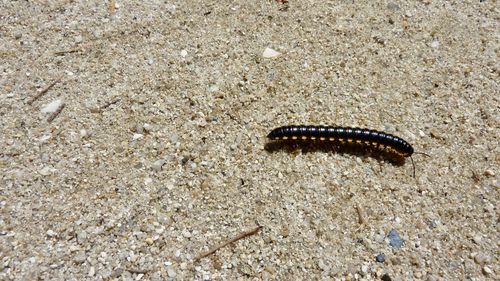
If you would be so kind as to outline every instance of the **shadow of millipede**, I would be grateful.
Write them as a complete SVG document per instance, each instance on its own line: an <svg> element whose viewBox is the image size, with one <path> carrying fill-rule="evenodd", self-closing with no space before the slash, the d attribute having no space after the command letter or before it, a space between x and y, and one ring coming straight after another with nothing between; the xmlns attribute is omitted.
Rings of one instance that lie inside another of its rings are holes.
<svg viewBox="0 0 500 281"><path fill-rule="evenodd" d="M365 158L369 157L375 159L380 162L380 161L384 160L395 166L403 166L405 163L405 158L398 155L387 150L383 150L361 144L353 143L330 142L322 141L300 140L280 140L276 141L267 142L264 148L267 152L274 153L280 151L284 151L288 153L292 153L298 150L305 154L308 153L321 152L326 153L347 154Z"/></svg>

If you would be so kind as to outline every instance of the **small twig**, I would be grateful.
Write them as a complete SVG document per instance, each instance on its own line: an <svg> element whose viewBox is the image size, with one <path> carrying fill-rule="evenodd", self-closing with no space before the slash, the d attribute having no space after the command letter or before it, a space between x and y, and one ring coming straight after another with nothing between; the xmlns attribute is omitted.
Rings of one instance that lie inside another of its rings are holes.
<svg viewBox="0 0 500 281"><path fill-rule="evenodd" d="M117 99L110 101L100 107L100 110L105 109L114 104L115 104L121 100L118 97Z"/></svg>
<svg viewBox="0 0 500 281"><path fill-rule="evenodd" d="M130 268L126 270L129 272L135 274L145 274L149 272L151 270L143 269Z"/></svg>
<svg viewBox="0 0 500 281"><path fill-rule="evenodd" d="M30 99L27 103L29 105L30 105L35 101L45 94L46 93L56 84L60 81L60 79L56 79L56 80L40 91L39 92L39 93Z"/></svg>
<svg viewBox="0 0 500 281"><path fill-rule="evenodd" d="M355 204L357 205L355 206L358 216L358 222L361 224L366 224L365 214L363 209L362 208L359 204Z"/></svg>
<svg viewBox="0 0 500 281"><path fill-rule="evenodd" d="M60 56L71 53L75 53L83 50L80 48L76 48L72 49L59 51L54 52L55 55Z"/></svg>
<svg viewBox="0 0 500 281"><path fill-rule="evenodd" d="M196 261L208 256L214 253L218 250L234 242L246 237L254 234L258 232L262 227L263 226L258 226L254 228L240 233L234 237L214 247L208 251L200 254L194 260Z"/></svg>
<svg viewBox="0 0 500 281"><path fill-rule="evenodd" d="M63 109L64 109L65 105L66 104L62 103L55 112L54 112L47 118L47 122L50 123L60 114Z"/></svg>

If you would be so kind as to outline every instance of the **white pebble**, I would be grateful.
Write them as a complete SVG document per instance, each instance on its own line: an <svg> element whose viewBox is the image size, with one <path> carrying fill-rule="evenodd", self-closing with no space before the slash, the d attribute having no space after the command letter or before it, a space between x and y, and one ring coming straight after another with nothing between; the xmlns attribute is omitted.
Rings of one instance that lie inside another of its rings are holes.
<svg viewBox="0 0 500 281"><path fill-rule="evenodd" d="M263 57L266 58L273 58L278 56L282 54L281 53L274 50L270 48L266 48L263 53Z"/></svg>
<svg viewBox="0 0 500 281"><path fill-rule="evenodd" d="M144 130L147 132L153 131L152 130L153 128L151 124L145 123L143 126Z"/></svg>
<svg viewBox="0 0 500 281"><path fill-rule="evenodd" d="M439 43L438 39L434 39L431 43L431 47L434 49L440 48L439 47L440 43Z"/></svg>
<svg viewBox="0 0 500 281"><path fill-rule="evenodd" d="M52 171L50 167L47 166L43 168L38 172L43 176L46 176L50 175Z"/></svg>
<svg viewBox="0 0 500 281"><path fill-rule="evenodd" d="M47 236L52 237L54 237L58 234L57 233L50 229L46 232Z"/></svg>
<svg viewBox="0 0 500 281"><path fill-rule="evenodd" d="M92 266L89 271L88 276L91 277L95 275L95 268Z"/></svg>
<svg viewBox="0 0 500 281"><path fill-rule="evenodd" d="M144 275L144 274L141 273L137 275L135 279L136 280L138 281L141 280Z"/></svg>
<svg viewBox="0 0 500 281"><path fill-rule="evenodd" d="M153 163L152 168L153 170L158 172L162 170L162 166L165 164L165 160L161 159L160 159L158 160L157 160Z"/></svg>
<svg viewBox="0 0 500 281"><path fill-rule="evenodd" d="M144 184L147 185L153 182L153 179L151 178L147 178L144 180Z"/></svg>
<svg viewBox="0 0 500 281"><path fill-rule="evenodd" d="M135 141L140 139L143 138L143 134L139 134L135 133L133 136L132 140Z"/></svg>
<svg viewBox="0 0 500 281"><path fill-rule="evenodd" d="M167 268L167 273L170 278L172 278L176 277L176 273L174 269L170 266L168 267Z"/></svg>
<svg viewBox="0 0 500 281"><path fill-rule="evenodd" d="M493 272L491 268L487 266L484 266L482 270L485 275L491 275Z"/></svg>
<svg viewBox="0 0 500 281"><path fill-rule="evenodd" d="M186 57L188 53L186 50L181 50L180 54L182 57Z"/></svg>
<svg viewBox="0 0 500 281"><path fill-rule="evenodd" d="M40 110L44 113L52 113L56 111L59 107L61 105L62 101L61 99L57 99L45 105Z"/></svg>
<svg viewBox="0 0 500 281"><path fill-rule="evenodd" d="M218 86L214 84L215 85L211 85L208 90L210 91L208 92L214 93L212 92L217 92L219 90Z"/></svg>

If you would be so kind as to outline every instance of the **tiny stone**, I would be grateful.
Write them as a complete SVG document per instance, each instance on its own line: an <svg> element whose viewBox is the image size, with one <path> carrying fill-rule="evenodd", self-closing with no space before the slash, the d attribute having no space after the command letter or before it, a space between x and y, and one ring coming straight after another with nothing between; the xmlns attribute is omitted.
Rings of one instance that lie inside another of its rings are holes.
<svg viewBox="0 0 500 281"><path fill-rule="evenodd" d="M83 41L83 37L81 35L77 35L75 38L75 43L79 44L80 43Z"/></svg>
<svg viewBox="0 0 500 281"><path fill-rule="evenodd" d="M474 258L474 260L476 263L481 265L482 264L488 263L490 260L490 259L486 254L482 253L478 253Z"/></svg>
<svg viewBox="0 0 500 281"><path fill-rule="evenodd" d="M51 174L51 170L50 167L45 167L41 169L39 173L43 176L47 176Z"/></svg>
<svg viewBox="0 0 500 281"><path fill-rule="evenodd" d="M77 234L77 239L79 243L80 243L87 239L87 233L83 231L78 233Z"/></svg>
<svg viewBox="0 0 500 281"><path fill-rule="evenodd" d="M215 85L211 85L208 90L210 91L208 92L214 93L212 92L217 92L219 90L218 86L214 84Z"/></svg>
<svg viewBox="0 0 500 281"><path fill-rule="evenodd" d="M281 55L281 53L274 50L270 48L266 48L263 53L263 57L266 58L274 58L280 55Z"/></svg>
<svg viewBox="0 0 500 281"><path fill-rule="evenodd" d="M49 229L46 234L48 234L46 235L50 237L54 237L58 234L52 230Z"/></svg>
<svg viewBox="0 0 500 281"><path fill-rule="evenodd" d="M153 128L154 127L150 124L146 123L143 125L143 129L147 132L151 132Z"/></svg>
<svg viewBox="0 0 500 281"><path fill-rule="evenodd" d="M88 276L91 277L95 275L95 269L92 265L92 267L90 267L90 269L88 273Z"/></svg>
<svg viewBox="0 0 500 281"><path fill-rule="evenodd" d="M144 180L144 184L147 185L153 182L153 179L151 178L147 178Z"/></svg>
<svg viewBox="0 0 500 281"><path fill-rule="evenodd" d="M162 166L165 164L165 160L161 159L160 159L156 161L155 161L152 166L152 169L157 172L161 171L162 170Z"/></svg>
<svg viewBox="0 0 500 281"><path fill-rule="evenodd" d="M140 134L135 133L133 136L132 140L135 141L140 139L144 137L142 136L144 135Z"/></svg>
<svg viewBox="0 0 500 281"><path fill-rule="evenodd" d="M83 252L78 253L73 259L74 262L78 264L84 263L86 261L86 257L85 252L81 251Z"/></svg>
<svg viewBox="0 0 500 281"><path fill-rule="evenodd" d="M186 57L188 54L189 53L185 50L181 50L180 56L181 54L182 57Z"/></svg>
<svg viewBox="0 0 500 281"><path fill-rule="evenodd" d="M62 101L61 99L57 99L53 101L43 106L42 105L41 112L46 113L52 113L56 111L62 103Z"/></svg>
<svg viewBox="0 0 500 281"><path fill-rule="evenodd" d="M487 266L484 266L482 269L483 274L487 275L491 275L493 272L491 268Z"/></svg>
<svg viewBox="0 0 500 281"><path fill-rule="evenodd" d="M154 242L154 241L151 237L147 237L149 238L145 238L147 239L145 240L148 245L152 245Z"/></svg>
<svg viewBox="0 0 500 281"><path fill-rule="evenodd" d="M19 38L20 40L22 36L22 32L19 30L18 30L14 32L14 38L18 40Z"/></svg>
<svg viewBox="0 0 500 281"><path fill-rule="evenodd" d="M435 49L439 48L439 44L440 44L438 40L436 39L435 39L431 42L431 46L434 50Z"/></svg>
<svg viewBox="0 0 500 281"><path fill-rule="evenodd" d="M385 262L385 254L382 253L376 256L376 261L381 263Z"/></svg>
<svg viewBox="0 0 500 281"><path fill-rule="evenodd" d="M485 171L484 174L486 176L491 177L495 176L495 173L491 170L489 169Z"/></svg>
<svg viewBox="0 0 500 281"><path fill-rule="evenodd" d="M388 240L389 238L389 243L391 247L395 248L399 248L403 246L404 242L403 238L402 240L398 232L394 229L392 229L387 236Z"/></svg>
<svg viewBox="0 0 500 281"><path fill-rule="evenodd" d="M81 129L80 132L80 136L83 138L87 138L89 135L88 131L85 129Z"/></svg>
<svg viewBox="0 0 500 281"><path fill-rule="evenodd" d="M392 281L391 277L387 274L384 274L381 278L382 281Z"/></svg>
<svg viewBox="0 0 500 281"><path fill-rule="evenodd" d="M477 244L480 244L482 239L480 235L477 235L473 237L473 241Z"/></svg>
<svg viewBox="0 0 500 281"><path fill-rule="evenodd" d="M174 269L170 266L168 267L167 268L167 273L170 278L172 278L176 277L176 273Z"/></svg>

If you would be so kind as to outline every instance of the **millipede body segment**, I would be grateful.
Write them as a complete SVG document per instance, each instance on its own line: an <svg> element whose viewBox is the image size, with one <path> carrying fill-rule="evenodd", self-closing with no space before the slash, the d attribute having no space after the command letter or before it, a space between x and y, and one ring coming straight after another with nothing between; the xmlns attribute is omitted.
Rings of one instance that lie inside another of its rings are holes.
<svg viewBox="0 0 500 281"><path fill-rule="evenodd" d="M393 135L378 131L369 129L354 128L348 127L292 125L290 126L285 126L274 129L267 136L272 140L306 140L327 141L358 144L371 146L383 150L388 150L401 157L410 157L414 152L413 147L407 142L401 138Z"/></svg>

